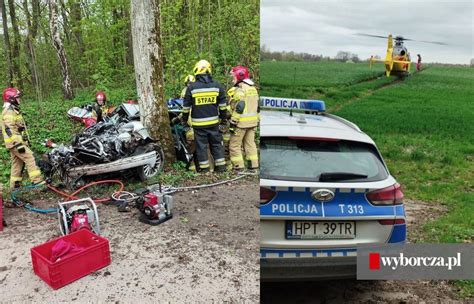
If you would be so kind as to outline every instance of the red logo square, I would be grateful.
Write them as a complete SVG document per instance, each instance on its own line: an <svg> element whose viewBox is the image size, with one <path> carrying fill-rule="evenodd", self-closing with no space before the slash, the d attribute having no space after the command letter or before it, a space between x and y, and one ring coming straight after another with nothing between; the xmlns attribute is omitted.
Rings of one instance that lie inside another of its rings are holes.
<svg viewBox="0 0 474 304"><path fill-rule="evenodd" d="M380 268L380 254L378 253L370 253L369 256L369 269L372 270L379 270Z"/></svg>

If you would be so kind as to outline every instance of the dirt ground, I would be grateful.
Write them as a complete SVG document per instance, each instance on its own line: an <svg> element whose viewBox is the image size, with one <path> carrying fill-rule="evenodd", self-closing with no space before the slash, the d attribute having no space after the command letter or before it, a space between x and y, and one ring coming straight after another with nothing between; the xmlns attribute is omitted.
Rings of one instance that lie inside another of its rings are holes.
<svg viewBox="0 0 474 304"><path fill-rule="evenodd" d="M112 264L107 267L55 291L33 273L30 255L30 248L60 235L56 215L40 215L18 208L5 208L4 213L9 226L0 235L0 303L40 302L45 303L68 302L112 302L116 303L177 302L208 302L213 300L221 302L259 302L259 239L257 198L259 189L257 179L253 178L209 189L192 192L181 192L174 195L174 218L158 226L149 226L138 221L138 211L119 213L114 206L99 205L102 233L110 242Z"/></svg>
<svg viewBox="0 0 474 304"><path fill-rule="evenodd" d="M312 282L295 282L261 283L261 297L262 303L346 303L442 303L463 303L463 301L457 299L454 287L446 281L369 281L342 280L338 281ZM422 242L421 226L427 221L442 215L446 211L444 207L417 201L405 200L406 208L408 229L407 233L410 242ZM471 303L467 299L464 303Z"/></svg>

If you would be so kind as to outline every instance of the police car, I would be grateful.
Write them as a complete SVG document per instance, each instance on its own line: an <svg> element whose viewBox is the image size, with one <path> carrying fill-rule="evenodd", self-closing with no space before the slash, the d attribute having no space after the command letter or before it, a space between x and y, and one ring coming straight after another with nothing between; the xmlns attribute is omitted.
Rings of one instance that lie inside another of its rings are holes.
<svg viewBox="0 0 474 304"><path fill-rule="evenodd" d="M406 222L401 187L390 173L373 140L354 124L340 117L325 113L324 101L316 101L261 97L260 148L260 179L261 277L263 281L274 280L347 278L356 276L356 244L377 243L400 243L406 241ZM285 111L266 111L265 108L280 109Z"/></svg>

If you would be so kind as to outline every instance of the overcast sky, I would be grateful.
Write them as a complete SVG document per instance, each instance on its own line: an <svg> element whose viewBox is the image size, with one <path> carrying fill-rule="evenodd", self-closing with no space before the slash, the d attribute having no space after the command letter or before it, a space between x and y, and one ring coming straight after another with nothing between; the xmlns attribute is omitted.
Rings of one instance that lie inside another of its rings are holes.
<svg viewBox="0 0 474 304"><path fill-rule="evenodd" d="M410 41L404 42L413 60L419 52L425 62L461 63L468 64L474 56L473 4L474 0L397 0L261 0L261 44L273 51L287 51L304 52L334 57L338 51L348 51L359 55L362 60L374 55L385 56L387 43L385 39L357 36L356 33L365 33L379 35L401 35L409 39L444 42L450 45L443 46Z"/></svg>

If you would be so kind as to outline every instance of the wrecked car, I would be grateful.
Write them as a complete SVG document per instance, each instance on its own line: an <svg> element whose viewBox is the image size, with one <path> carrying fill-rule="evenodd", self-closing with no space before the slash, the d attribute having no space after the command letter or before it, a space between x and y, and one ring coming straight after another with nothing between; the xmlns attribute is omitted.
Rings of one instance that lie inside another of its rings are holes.
<svg viewBox="0 0 474 304"><path fill-rule="evenodd" d="M74 136L71 144L55 146L46 156L47 163L45 175L50 178L57 173L65 184L72 187L82 185L85 177L119 172L126 178L136 176L143 181L156 175L163 169L164 161L164 153L158 143L151 138L148 131L140 121L138 104L123 104L110 113L104 120L89 127ZM76 115L87 115L87 113L80 113L74 114L71 110L67 112L70 117Z"/></svg>

